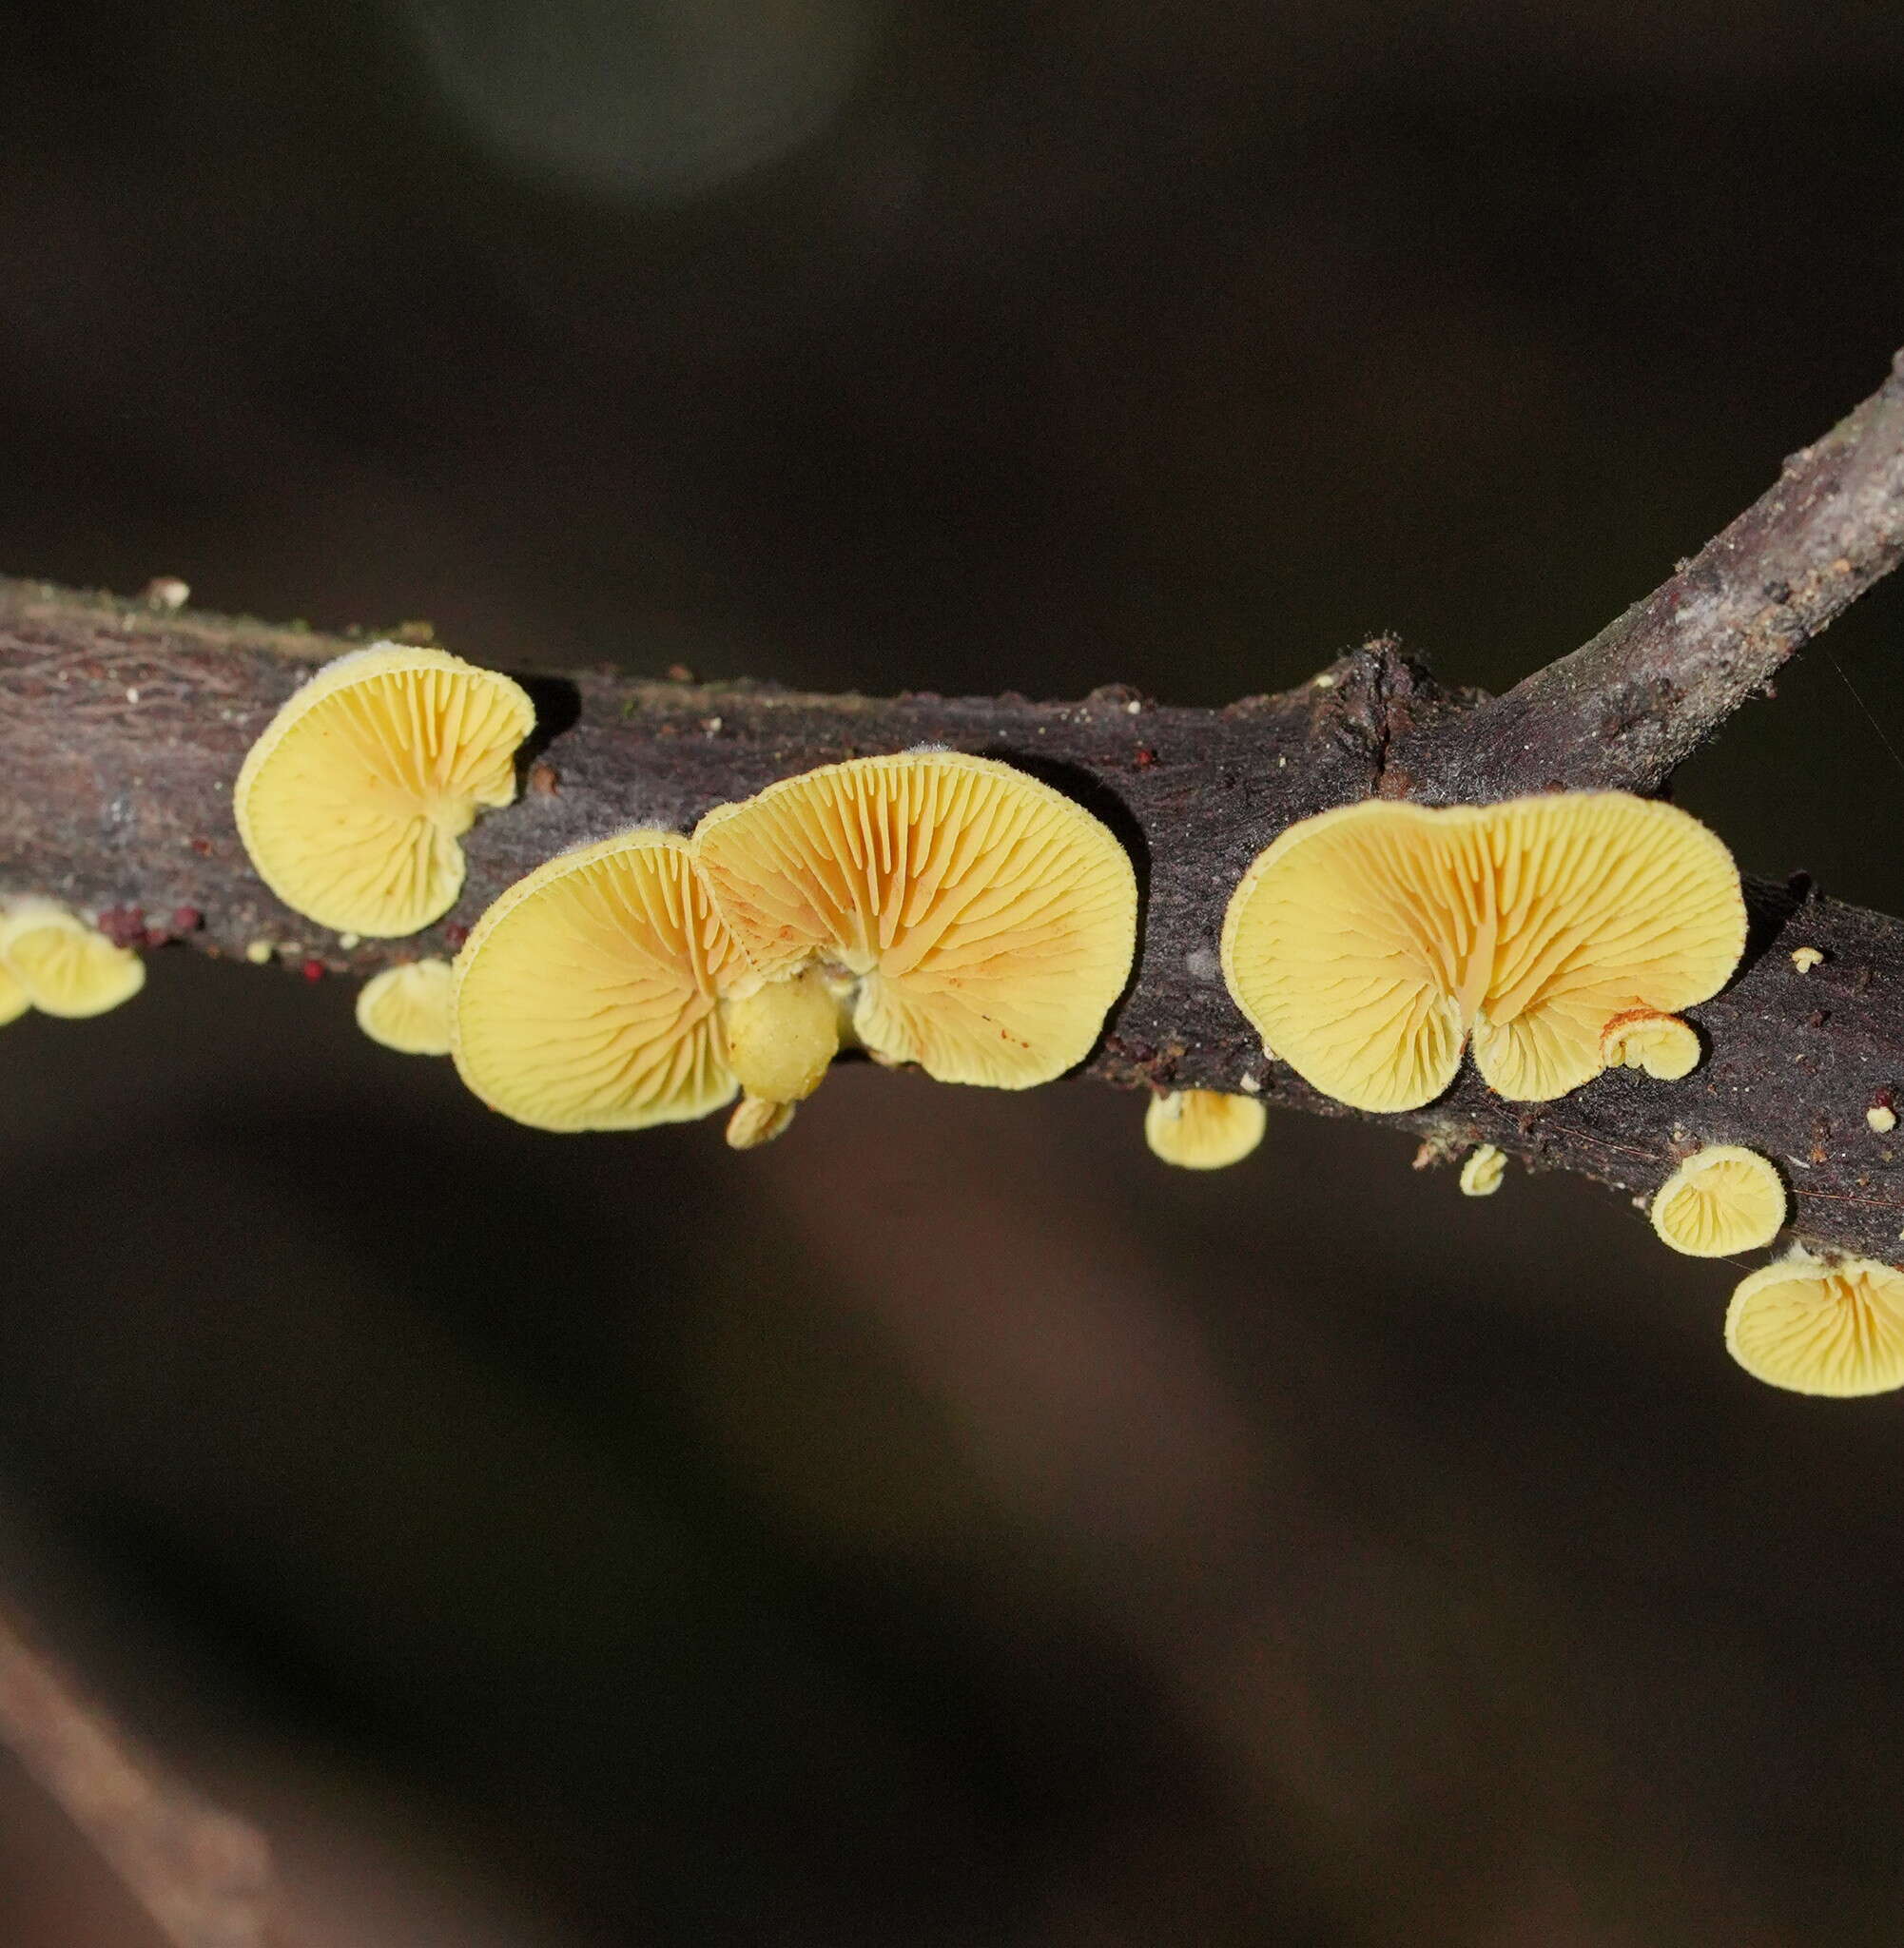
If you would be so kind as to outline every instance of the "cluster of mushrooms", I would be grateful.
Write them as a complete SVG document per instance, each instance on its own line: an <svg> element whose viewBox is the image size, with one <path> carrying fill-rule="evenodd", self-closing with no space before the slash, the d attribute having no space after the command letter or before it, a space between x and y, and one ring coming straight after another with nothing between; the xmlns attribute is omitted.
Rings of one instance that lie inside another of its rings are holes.
<svg viewBox="0 0 1904 1948"><path fill-rule="evenodd" d="M495 899L451 963L423 959L387 969L360 991L359 1023L393 1049L451 1056L474 1094L513 1120L552 1131L630 1129L730 1111L727 1140L744 1150L778 1137L845 1047L949 1081L1019 1089L1051 1081L1086 1058L1132 971L1138 891L1124 846L1084 808L1008 764L925 748L825 766L709 812L692 832L628 830L550 859ZM1251 866L1228 905L1219 960L1230 993L1272 1054L1331 1098L1375 1114L1423 1108L1453 1082L1465 1054L1504 1100L1545 1102L1619 1065L1671 1083L1693 1072L1703 1047L1682 1012L1718 993L1742 954L1747 923L1738 872L1722 842L1676 807L1608 791L1443 808L1370 800L1288 828ZM289 699L246 757L233 792L237 826L258 872L288 906L345 937L402 938L447 913L463 886L461 838L482 808L507 806L534 708L518 684L436 649L379 644L331 662ZM1799 1248L1739 1283L1726 1316L1726 1345L1757 1377L1800 1393L1853 1396L1904 1387L1904 1272L1870 1259L1817 1259ZM0 916L0 1011L96 1012L137 990L140 963L58 908L35 901ZM1719 1142L1688 1155L1651 1200L1654 1229L1676 1251L1715 1257L1769 1245L1787 1223L1787 1189L1765 1157ZM1262 1140L1265 1111L1246 1080L1239 1094L1195 1089L1153 1096L1144 1125L1164 1160L1202 1170L1240 1160ZM1460 1189L1483 1197L1502 1184L1506 1157L1483 1143L1463 1161Z"/></svg>

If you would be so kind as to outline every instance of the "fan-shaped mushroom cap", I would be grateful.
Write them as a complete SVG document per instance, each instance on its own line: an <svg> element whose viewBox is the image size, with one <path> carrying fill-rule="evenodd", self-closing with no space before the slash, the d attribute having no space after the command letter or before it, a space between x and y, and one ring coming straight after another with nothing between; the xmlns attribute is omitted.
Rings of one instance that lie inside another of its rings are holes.
<svg viewBox="0 0 1904 1948"><path fill-rule="evenodd" d="M1268 1120L1263 1103L1252 1097L1198 1088L1153 1096L1145 1115L1145 1137L1151 1151L1165 1162L1191 1169L1214 1169L1234 1164L1250 1155L1261 1142Z"/></svg>
<svg viewBox="0 0 1904 1948"><path fill-rule="evenodd" d="M261 877L289 907L327 926L374 938L416 932L449 910L460 893L465 867L459 841L482 807L506 807L515 796L514 752L534 725L534 706L520 685L437 649L380 645L334 660L289 698L246 756L234 789L233 805L240 834Z"/></svg>
<svg viewBox="0 0 1904 1948"><path fill-rule="evenodd" d="M424 959L387 968L371 978L359 993L355 1014L360 1029L372 1040L401 1054L445 1056L451 1050L454 985L451 964L439 959Z"/></svg>
<svg viewBox="0 0 1904 1948"><path fill-rule="evenodd" d="M1770 1244L1786 1221L1788 1194L1772 1162L1747 1148L1715 1144L1697 1151L1665 1180L1652 1201L1650 1215L1656 1232L1672 1249L1697 1256L1722 1256Z"/></svg>
<svg viewBox="0 0 1904 1948"><path fill-rule="evenodd" d="M1084 1059L1129 974L1135 945L1137 897L1134 871L1122 846L1098 819L1050 788L1002 763L946 751L919 751L835 764L774 785L748 801L709 811L694 841L716 903L756 974L772 984L813 965L859 984L852 1025L867 1050L885 1061L916 1062L938 1080L1020 1089L1050 1080Z"/></svg>
<svg viewBox="0 0 1904 1948"><path fill-rule="evenodd" d="M1639 1006L1667 1014L1711 996L1731 973L1744 944L1745 913L1735 865L1718 838L1677 808L1619 793L1561 793L1445 809L1374 800L1323 813L1286 829L1249 868L1226 912L1221 959L1230 992L1270 1046L1318 1089L1357 1108L1383 1113L1423 1106L1450 1084L1468 1038L1484 1080L1511 1101L1549 1101L1601 1071L1600 1032L1614 1016Z"/></svg>
<svg viewBox="0 0 1904 1948"><path fill-rule="evenodd" d="M1904 1272L1875 1260L1854 1258L1830 1263L1797 1256L1749 1275L1736 1288L1728 1308L1724 1334L1729 1353L1748 1373L1771 1385L1812 1395L1853 1397L1888 1392L1904 1385Z"/></svg>
<svg viewBox="0 0 1904 1948"><path fill-rule="evenodd" d="M510 887L483 915L457 958L453 1054L465 1082L489 1105L520 1121L548 1130L627 1129L702 1117L730 1101L739 1086L727 1062L716 1000L725 976L745 972L737 950L713 907L687 840L667 831L635 831L560 855Z"/></svg>
<svg viewBox="0 0 1904 1948"><path fill-rule="evenodd" d="M1698 1033L1680 1017L1642 1008L1623 1011L1605 1025L1600 1036L1601 1058L1607 1068L1622 1066L1642 1070L1658 1081L1681 1081L1698 1065L1702 1052Z"/></svg>
<svg viewBox="0 0 1904 1948"><path fill-rule="evenodd" d="M145 985L146 970L139 955L117 945L59 904L31 899L12 905L0 919L0 961L34 1008L58 1018L80 1019L100 1015L134 997ZM7 1020L21 1012L16 1006Z"/></svg>

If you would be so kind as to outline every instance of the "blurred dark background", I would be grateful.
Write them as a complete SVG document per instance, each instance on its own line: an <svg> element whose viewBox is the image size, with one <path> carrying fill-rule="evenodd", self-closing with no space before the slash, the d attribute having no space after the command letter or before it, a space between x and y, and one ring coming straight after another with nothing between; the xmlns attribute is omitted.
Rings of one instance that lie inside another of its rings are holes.
<svg viewBox="0 0 1904 1948"><path fill-rule="evenodd" d="M274 1835L309 1945L726 1943L1120 1948L1157 1943L1614 1948L1894 1943L1900 1897L1904 1403L1808 1403L1756 1386L1726 1361L1719 1326L1735 1268L1672 1259L1625 1203L1575 1182L1516 1177L1476 1203L1387 1132L1277 1118L1255 1159L1207 1179L1153 1163L1135 1101L1069 1083L1020 1099L845 1070L773 1150L737 1159L707 1127L557 1140L487 1116L442 1064L389 1056L357 1034L348 993L164 953L141 1000L97 1023L19 1023L0 1059L0 1577L162 1751ZM139 20L82 4L0 13L0 569L126 592L171 573L212 608L376 628L420 616L481 661L756 674L813 686L1071 694L1114 679L1193 703L1294 683L1370 630L1394 629L1452 679L1505 687L1647 592L1879 380L1904 335L1904 12L1811 0L1640 11L1569 6L803 0L176 0ZM1681 780L1742 861L1896 910L1903 590L1850 616ZM10 1948L133 1948L155 1938L10 1762L0 1758L0 1935Z"/></svg>

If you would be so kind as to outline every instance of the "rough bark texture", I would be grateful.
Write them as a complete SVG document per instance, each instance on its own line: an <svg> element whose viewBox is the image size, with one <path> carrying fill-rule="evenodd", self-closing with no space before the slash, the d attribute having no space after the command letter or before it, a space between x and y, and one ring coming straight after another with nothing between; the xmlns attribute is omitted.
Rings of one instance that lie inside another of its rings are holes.
<svg viewBox="0 0 1904 1948"><path fill-rule="evenodd" d="M1779 481L1667 581L1589 641L1473 713L1458 734L1428 747L1410 741L1397 755L1398 765L1416 773L1409 794L1439 802L1472 801L1560 787L1652 791L1797 650L1904 559L1904 351L1882 387L1822 438L1786 458Z"/></svg>
<svg viewBox="0 0 1904 1948"><path fill-rule="evenodd" d="M229 788L247 748L311 667L353 646L334 639L15 582L0 582L0 893L43 892L96 914L119 937L239 955L261 941L305 973L366 973L395 959L450 952L495 894L559 849L636 824L687 827L707 808L818 764L929 742L1001 756L1061 786L1103 816L1133 848L1145 899L1138 968L1088 1072L1118 1084L1244 1088L1293 1108L1348 1114L1265 1056L1225 992L1215 956L1223 911L1243 868L1283 827L1329 807L1372 795L1483 800L1554 787L1653 789L1794 651L1904 555L1904 379L1895 371L1876 396L1787 466L1776 486L1662 588L1589 644L1497 699L1444 692L1389 640L1369 643L1296 692L1206 711L1160 706L1114 687L1078 702L802 695L767 686L635 682L609 673L526 678L541 713L515 806L481 820L465 843L470 876L447 922L402 942L344 944L278 905L251 871L230 817ZM1789 1175L1797 1233L1818 1244L1896 1256L1904 1197L1894 1140L1868 1128L1865 1111L1904 1087L1904 925L1789 887L1753 886L1753 941L1728 991L1695 1013L1710 1053L1690 1080L1672 1086L1616 1072L1550 1105L1503 1103L1467 1072L1443 1101L1392 1121L1446 1156L1483 1139L1536 1166L1573 1169L1620 1189L1648 1193L1700 1141L1739 1142L1774 1158ZM1789 959L1801 944L1826 956L1809 974Z"/></svg>

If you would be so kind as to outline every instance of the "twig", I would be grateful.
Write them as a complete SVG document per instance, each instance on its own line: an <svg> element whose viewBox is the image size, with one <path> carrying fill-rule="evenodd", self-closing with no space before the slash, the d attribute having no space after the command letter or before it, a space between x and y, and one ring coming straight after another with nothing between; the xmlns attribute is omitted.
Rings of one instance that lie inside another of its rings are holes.
<svg viewBox="0 0 1904 1948"><path fill-rule="evenodd" d="M0 1740L105 1860L174 1948L284 1948L284 1938L273 1926L274 1894L268 1849L254 1828L209 1806L140 1753L100 1707L82 1699L70 1682L34 1647L15 1622L0 1614Z"/></svg>
<svg viewBox="0 0 1904 1948"><path fill-rule="evenodd" d="M1653 791L1800 647L1904 560L1904 350L1884 384L1826 436L1787 458L1778 481L1661 586L1580 649L1541 670L1472 715L1459 735L1420 755L1420 794L1453 801L1565 786Z"/></svg>
<svg viewBox="0 0 1904 1948"><path fill-rule="evenodd" d="M544 719L518 803L471 832L464 900L445 924L403 942L349 945L279 906L251 871L229 816L229 788L246 749L309 667L353 645L261 625L0 580L0 892L44 892L97 913L119 937L156 945L175 937L225 956L259 948L307 974L365 973L395 959L454 951L464 928L504 886L566 846L638 823L686 827L709 808L820 763L931 741L1001 755L1062 783L1116 827L1138 860L1146 898L1140 964L1088 1072L1121 1085L1239 1087L1312 1113L1346 1114L1265 1058L1223 989L1215 954L1225 904L1248 862L1292 821L1370 794L1484 800L1545 787L1653 789L1793 652L1904 556L1904 380L1895 370L1881 391L1787 467L1778 485L1668 582L1590 643L1496 700L1443 691L1389 639L1363 645L1296 692L1206 711L1166 707L1115 687L1078 702L800 695L769 686L641 682L601 672L530 679ZM1651 1191L1692 1141L1737 1141L1779 1160L1796 1194L1796 1231L1814 1242L1890 1257L1904 1225L1904 1172L1865 1111L1904 1088L1904 924L1821 899L1803 886L1754 888L1755 936L1734 986L1696 1014L1712 1052L1689 1081L1669 1087L1616 1072L1550 1105L1505 1104L1468 1073L1430 1109L1388 1120L1425 1137L1439 1156L1485 1140L1538 1168L1567 1168L1625 1190ZM1789 959L1799 945L1826 957L1809 975Z"/></svg>

